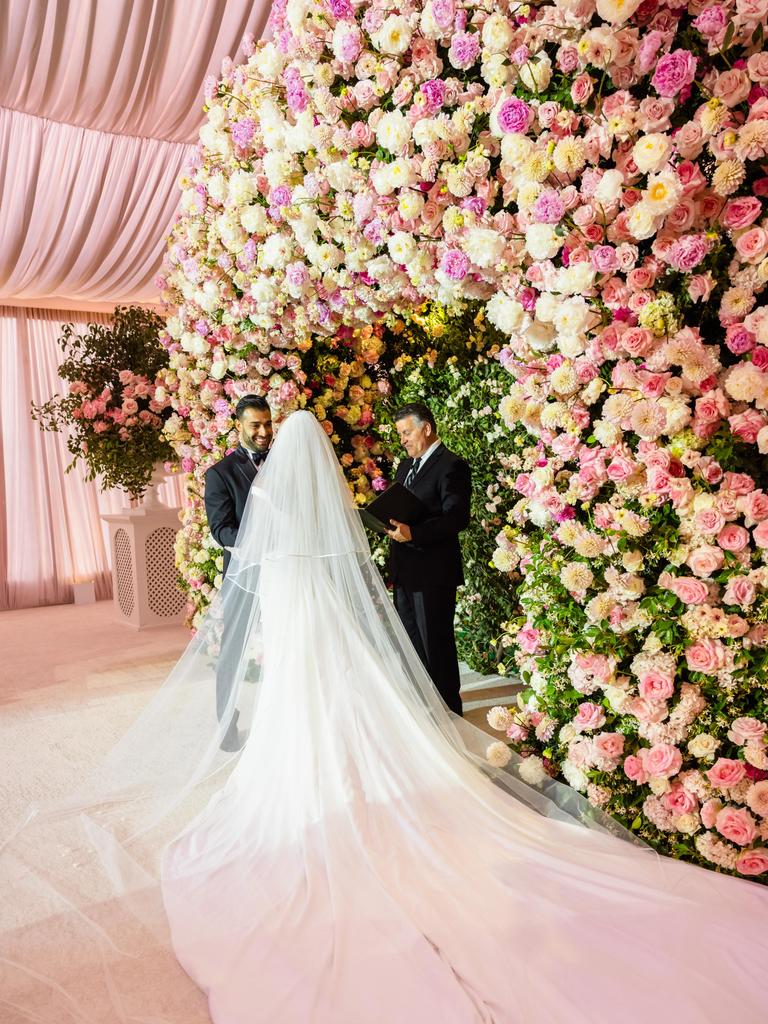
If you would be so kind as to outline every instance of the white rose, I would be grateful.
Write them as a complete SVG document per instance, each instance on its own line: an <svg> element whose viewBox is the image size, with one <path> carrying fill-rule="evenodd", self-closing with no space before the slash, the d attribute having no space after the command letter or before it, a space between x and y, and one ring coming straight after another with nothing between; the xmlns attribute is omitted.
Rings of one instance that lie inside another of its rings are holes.
<svg viewBox="0 0 768 1024"><path fill-rule="evenodd" d="M502 257L506 244L505 238L496 231L486 228L473 228L468 231L464 244L464 249L473 263L483 268L494 267Z"/></svg>
<svg viewBox="0 0 768 1024"><path fill-rule="evenodd" d="M714 755L721 742L713 736L706 733L702 733L690 740L687 745L689 753L693 756L701 759L710 760L714 760Z"/></svg>
<svg viewBox="0 0 768 1024"><path fill-rule="evenodd" d="M401 15L393 14L386 18L373 40L375 46L382 52L394 55L400 55L406 52L410 43L413 34L406 18Z"/></svg>
<svg viewBox="0 0 768 1024"><path fill-rule="evenodd" d="M525 231L525 242L527 250L534 260L541 260L552 259L560 251L562 240L556 233L554 227L548 224L532 224Z"/></svg>
<svg viewBox="0 0 768 1024"><path fill-rule="evenodd" d="M199 129L199 137L204 149L210 152L225 155L230 151L231 144L229 135L216 129L210 124L206 123Z"/></svg>
<svg viewBox="0 0 768 1024"><path fill-rule="evenodd" d="M486 19L482 31L482 41L485 48L493 53L506 54L514 35L514 31L510 23L502 14L495 12Z"/></svg>
<svg viewBox="0 0 768 1024"><path fill-rule="evenodd" d="M566 723L560 730L558 736L559 742L562 744L567 744L577 736L578 732L572 723Z"/></svg>
<svg viewBox="0 0 768 1024"><path fill-rule="evenodd" d="M640 138L633 147L633 158L638 169L643 173L656 172L661 170L665 165L673 147L671 139L667 135L660 133L651 133Z"/></svg>
<svg viewBox="0 0 768 1024"><path fill-rule="evenodd" d="M552 67L551 60L546 54L542 53L534 60L529 61L520 67L518 74L520 80L524 86L534 92L544 92L550 83L552 75Z"/></svg>
<svg viewBox="0 0 768 1024"><path fill-rule="evenodd" d="M217 360L212 363L209 371L210 375L213 379L219 380L223 378L227 371L227 362Z"/></svg>
<svg viewBox="0 0 768 1024"><path fill-rule="evenodd" d="M651 790L656 796L662 796L672 788L669 779L659 776L651 776L648 783Z"/></svg>
<svg viewBox="0 0 768 1024"><path fill-rule="evenodd" d="M525 311L521 304L501 291L491 298L486 307L486 314L490 322L502 332L511 335L520 329L525 321L526 317Z"/></svg>
<svg viewBox="0 0 768 1024"><path fill-rule="evenodd" d="M415 171L410 161L406 158L400 157L388 165L388 180L391 184L392 190L405 188L415 184L417 179Z"/></svg>
<svg viewBox="0 0 768 1024"><path fill-rule="evenodd" d="M602 205L609 206L620 198L622 194L624 178L622 172L615 169L610 169L604 173L594 192L593 196L596 201Z"/></svg>
<svg viewBox="0 0 768 1024"><path fill-rule="evenodd" d="M213 175L208 179L206 187L209 194L215 201L224 204L228 193L228 185L225 177L221 172Z"/></svg>
<svg viewBox="0 0 768 1024"><path fill-rule="evenodd" d="M522 759L518 767L518 774L522 780L530 785L537 785L549 778L542 759L536 755L531 755Z"/></svg>
<svg viewBox="0 0 768 1024"><path fill-rule="evenodd" d="M501 53L489 53L483 60L481 66L481 78L492 88L502 88L509 82L511 75L511 67L506 62L506 55Z"/></svg>

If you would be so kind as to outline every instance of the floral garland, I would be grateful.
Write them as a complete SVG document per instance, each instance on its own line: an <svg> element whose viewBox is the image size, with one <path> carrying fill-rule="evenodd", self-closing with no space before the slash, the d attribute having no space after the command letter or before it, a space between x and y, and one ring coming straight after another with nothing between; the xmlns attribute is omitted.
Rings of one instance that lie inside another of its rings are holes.
<svg viewBox="0 0 768 1024"><path fill-rule="evenodd" d="M273 8L272 38L207 86L208 116L197 160L183 180L182 210L164 275L168 300L178 311L169 323L170 391L179 415L174 441L198 474L226 443L232 400L245 389L259 389L283 409L315 401L327 345L367 326L378 339L382 324L431 300L458 317L470 302L483 304L487 321L508 339L498 356L512 383L499 411L511 431L504 477L515 500L492 559L502 573L525 572L519 596L526 619L508 621L503 641L529 684L524 706L504 728L529 757L528 773L558 772L664 850L746 875L768 877L768 773L766 688L768 500L761 454L768 451L768 319L762 299L768 275L768 54L762 49L766 0L560 0L529 4L429 0L391 5L340 0L290 0ZM358 426L365 404L342 396L334 370L325 419L338 403ZM361 445L349 453L369 481L377 476Z"/></svg>

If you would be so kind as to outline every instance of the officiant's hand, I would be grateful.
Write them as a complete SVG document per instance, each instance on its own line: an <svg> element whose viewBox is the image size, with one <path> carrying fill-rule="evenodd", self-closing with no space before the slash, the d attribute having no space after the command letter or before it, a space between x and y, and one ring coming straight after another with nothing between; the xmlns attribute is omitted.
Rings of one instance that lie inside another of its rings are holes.
<svg viewBox="0 0 768 1024"><path fill-rule="evenodd" d="M392 540L403 543L412 541L412 536L410 528L407 524L399 522L391 518L390 522L395 528L387 532Z"/></svg>

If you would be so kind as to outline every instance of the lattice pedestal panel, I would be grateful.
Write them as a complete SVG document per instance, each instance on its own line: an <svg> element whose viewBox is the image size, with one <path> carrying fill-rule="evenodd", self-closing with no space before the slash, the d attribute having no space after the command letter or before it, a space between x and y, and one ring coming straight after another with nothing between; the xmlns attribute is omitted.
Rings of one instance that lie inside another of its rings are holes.
<svg viewBox="0 0 768 1024"><path fill-rule="evenodd" d="M178 587L174 558L175 535L180 527L178 509L156 506L129 509L117 514L101 517L109 524L113 580L113 601L116 620L139 629L183 621L186 600Z"/></svg>

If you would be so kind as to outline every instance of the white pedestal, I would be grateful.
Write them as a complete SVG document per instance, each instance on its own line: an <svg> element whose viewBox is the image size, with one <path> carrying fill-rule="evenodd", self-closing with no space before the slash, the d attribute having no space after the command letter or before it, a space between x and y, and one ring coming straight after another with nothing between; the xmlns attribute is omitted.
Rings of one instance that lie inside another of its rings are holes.
<svg viewBox="0 0 768 1024"><path fill-rule="evenodd" d="M94 580L75 581L73 584L73 597L75 605L94 604L96 599L95 592L95 585Z"/></svg>
<svg viewBox="0 0 768 1024"><path fill-rule="evenodd" d="M153 503L102 517L109 525L113 583L113 602L116 621L139 629L176 623L183 620L186 601L183 593L178 589L174 553L175 536L180 527L177 509Z"/></svg>

